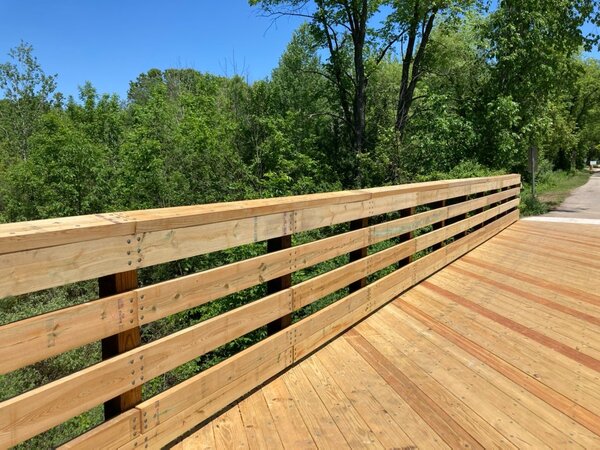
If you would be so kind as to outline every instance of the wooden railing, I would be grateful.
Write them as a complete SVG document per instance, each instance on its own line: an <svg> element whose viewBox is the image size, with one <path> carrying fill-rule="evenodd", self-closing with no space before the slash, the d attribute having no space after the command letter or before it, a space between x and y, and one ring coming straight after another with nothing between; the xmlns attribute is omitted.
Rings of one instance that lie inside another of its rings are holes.
<svg viewBox="0 0 600 450"><path fill-rule="evenodd" d="M92 342L101 340L104 361L0 403L0 448L14 445L104 403L106 422L66 444L63 448L152 448L164 445L302 358L390 300L500 231L518 218L519 175L434 182L302 196L85 216L0 225L0 298L22 294L94 278L100 279L100 299L0 326L0 373L4 374ZM262 283L268 283L268 296L141 346L140 326ZM268 241L266 254L153 285L137 287L137 269L261 241ZM269 325L269 336L226 360L143 402L140 387L150 380L254 330ZM345 254L351 254L348 264L292 286L291 273ZM350 231L301 245L291 246L292 234L350 221ZM291 313L349 285L349 295L292 324ZM366 277L392 265L397 270L369 284ZM369 246L391 240L396 244L370 255ZM384 214L401 211L398 219L384 221ZM380 216L369 225L368 218ZM417 253L426 255L412 260Z"/></svg>

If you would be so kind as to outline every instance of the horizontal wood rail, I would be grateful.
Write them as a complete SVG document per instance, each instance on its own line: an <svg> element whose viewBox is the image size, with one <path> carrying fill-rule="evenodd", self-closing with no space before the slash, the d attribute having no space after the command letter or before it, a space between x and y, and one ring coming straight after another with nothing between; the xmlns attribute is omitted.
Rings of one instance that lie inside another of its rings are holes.
<svg viewBox="0 0 600 450"><path fill-rule="evenodd" d="M0 225L0 297L12 296L84 280L135 271L140 268L256 242L270 241L269 251L262 255L153 285L124 290L114 295L0 326L0 373L6 373L92 342L118 336L152 322L270 281L269 295L145 345L119 348L116 355L85 369L0 403L0 447L12 446L105 402L114 402L127 394L129 409L63 446L67 448L132 448L164 445L297 361L402 292L486 240L518 219L519 175L445 181L293 197L119 213ZM131 404L132 392L147 381L268 324L270 335L247 349L144 402ZM289 246L289 237L296 233L347 222L353 223L349 231L302 245ZM290 284L292 273L350 253L349 263L302 282ZM328 295L351 286L348 296L291 325L290 314ZM367 277L391 266L398 269L367 285ZM371 255L366 249L385 240L395 244ZM367 218L401 211L399 218L367 222Z"/></svg>

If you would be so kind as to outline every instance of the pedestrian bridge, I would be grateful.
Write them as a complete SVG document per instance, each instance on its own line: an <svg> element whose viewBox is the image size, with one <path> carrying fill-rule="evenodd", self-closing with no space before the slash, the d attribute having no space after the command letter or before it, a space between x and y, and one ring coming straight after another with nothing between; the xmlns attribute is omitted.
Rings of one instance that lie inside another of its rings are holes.
<svg viewBox="0 0 600 450"><path fill-rule="evenodd" d="M313 448L600 447L600 261L600 225L518 220L519 176L507 176L456 180L284 198L110 214L0 225L0 298L99 277L99 299L0 326L0 373L6 373L91 342L102 340L103 361L0 403L0 447L13 446L103 403L106 421L61 448ZM138 269L257 242L266 242L263 254L156 284L139 286L136 277ZM139 327L258 285L264 285L266 295L152 342L142 342ZM221 362L150 398L143 394L143 384L256 329L264 329L263 338ZM327 261L338 261L335 267L312 277L299 277L307 268ZM306 310L324 299L327 306Z"/></svg>

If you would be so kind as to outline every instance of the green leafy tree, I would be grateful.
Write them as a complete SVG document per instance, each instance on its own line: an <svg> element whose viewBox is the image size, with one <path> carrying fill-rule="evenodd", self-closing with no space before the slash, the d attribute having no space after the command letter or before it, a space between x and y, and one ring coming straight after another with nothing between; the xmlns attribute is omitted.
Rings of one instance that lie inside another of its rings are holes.
<svg viewBox="0 0 600 450"><path fill-rule="evenodd" d="M46 75L42 69L37 59L33 54L33 47L23 41L18 46L9 50L8 55L10 60L0 65L0 89L3 93L4 99L3 106L0 110L0 130L6 142L6 147L14 149L16 156L9 150L9 157L28 158L29 140L39 124L43 114L49 110L52 104L52 95L56 88L56 75Z"/></svg>

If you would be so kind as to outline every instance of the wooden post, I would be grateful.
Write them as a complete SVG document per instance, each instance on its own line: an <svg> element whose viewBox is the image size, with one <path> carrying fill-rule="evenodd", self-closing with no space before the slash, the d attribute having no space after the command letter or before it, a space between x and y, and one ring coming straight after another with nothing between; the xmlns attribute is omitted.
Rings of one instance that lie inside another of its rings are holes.
<svg viewBox="0 0 600 450"><path fill-rule="evenodd" d="M489 192L485 191L477 194L475 194L475 198L480 198L485 197L488 193ZM474 214L478 214L484 212L486 209L486 207L482 207L474 211ZM481 228L485 225L484 224L483 222L476 225L473 227L473 231Z"/></svg>
<svg viewBox="0 0 600 450"><path fill-rule="evenodd" d="M367 256L368 254L368 247L364 247L353 251L349 253L349 262L351 263ZM350 231L354 231L359 229L368 227L368 218L362 218L350 222ZM367 284L367 279L368 278L364 277L360 279L353 282L349 285L349 293L354 292L366 286Z"/></svg>
<svg viewBox="0 0 600 450"><path fill-rule="evenodd" d="M280 277L267 281L267 295L272 294L291 287L292 281L292 274L290 273ZM267 240L267 252L269 253L289 248L291 248L292 242L292 235L285 235L280 237ZM292 314L290 313L267 324L267 331L268 335L272 335L285 328L290 326L292 322Z"/></svg>
<svg viewBox="0 0 600 450"><path fill-rule="evenodd" d="M450 225L463 220L467 218L468 214L464 213L450 218L446 220L446 225ZM459 204L467 201L467 196L462 196L451 199L451 204ZM463 231L455 236L454 239L459 239L466 236L467 232Z"/></svg>
<svg viewBox="0 0 600 450"><path fill-rule="evenodd" d="M411 263L414 259L414 254L398 261L398 268L401 268ZM415 214L415 207L411 208L408 208L400 210L400 217L405 217L410 216ZM398 237L399 243L405 242L413 238L413 232L409 232L404 234L403 234Z"/></svg>
<svg viewBox="0 0 600 450"><path fill-rule="evenodd" d="M136 327L105 338L101 340L102 355L102 359L105 360L130 350L141 345L141 336L140 327ZM99 296L104 297L114 295L134 289L138 288L137 275L137 271L133 270L99 278ZM141 402L142 398L142 386L140 385L104 403L104 412L105 420L108 420L132 408Z"/></svg>
<svg viewBox="0 0 600 450"><path fill-rule="evenodd" d="M446 200L442 200L432 204L432 208L430 209L436 209L441 208L446 206ZM432 229L433 227L433 231L443 228L445 226L445 222L444 220L433 224ZM432 250L435 251L439 249L441 249L444 244L443 241L432 246Z"/></svg>

